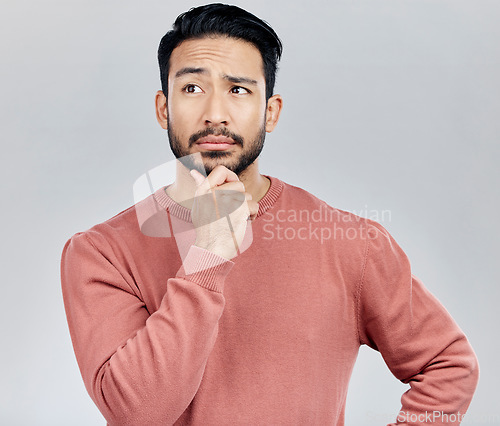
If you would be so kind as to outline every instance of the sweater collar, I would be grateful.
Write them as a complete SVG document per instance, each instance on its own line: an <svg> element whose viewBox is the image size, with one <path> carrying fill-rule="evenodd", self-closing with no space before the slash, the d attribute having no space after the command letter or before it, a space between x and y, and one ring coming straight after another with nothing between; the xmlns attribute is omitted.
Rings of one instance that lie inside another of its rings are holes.
<svg viewBox="0 0 500 426"><path fill-rule="evenodd" d="M166 191L167 185L157 190L153 195L157 203L163 208L168 210L170 214L184 221L191 222L191 211L177 203L167 195ZM264 214L267 210L273 206L282 192L284 185L282 181L274 177L263 175L270 180L270 187L262 199L258 202L259 206L257 217L259 217Z"/></svg>

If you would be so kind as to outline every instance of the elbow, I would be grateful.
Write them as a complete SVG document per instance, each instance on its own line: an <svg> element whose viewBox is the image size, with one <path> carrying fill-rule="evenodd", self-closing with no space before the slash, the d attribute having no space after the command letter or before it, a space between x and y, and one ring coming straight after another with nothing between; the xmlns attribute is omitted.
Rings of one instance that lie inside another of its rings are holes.
<svg viewBox="0 0 500 426"><path fill-rule="evenodd" d="M132 403L118 403L115 401L110 404L103 396L97 405L106 421L109 426L133 426L151 424L173 424L179 416L174 417L170 411L166 411L165 407L160 402L146 401L142 403L135 401Z"/></svg>
<svg viewBox="0 0 500 426"><path fill-rule="evenodd" d="M124 379L105 365L98 373L94 381L91 396L99 410L110 426L132 426L150 424L174 424L188 404L183 405L183 401L179 397L180 392L176 392L173 397L172 393L152 388L148 389L144 386L137 386Z"/></svg>
<svg viewBox="0 0 500 426"><path fill-rule="evenodd" d="M479 379L479 363L476 355L471 347L470 351L469 360L466 367L466 372L467 370L471 388L471 392L474 393L478 383Z"/></svg>
<svg viewBox="0 0 500 426"><path fill-rule="evenodd" d="M456 389L461 391L462 396L463 396L460 409L464 414L471 402L479 381L479 363L477 357L469 343L467 342L468 347L461 358L461 362L457 366L460 372L455 383Z"/></svg>

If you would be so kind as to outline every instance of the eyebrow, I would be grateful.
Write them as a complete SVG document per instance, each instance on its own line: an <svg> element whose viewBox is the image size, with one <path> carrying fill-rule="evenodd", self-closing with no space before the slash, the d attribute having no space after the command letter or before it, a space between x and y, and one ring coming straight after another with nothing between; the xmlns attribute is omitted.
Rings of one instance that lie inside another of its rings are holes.
<svg viewBox="0 0 500 426"><path fill-rule="evenodd" d="M189 74L208 74L208 71L204 68L185 67L176 72L175 77L176 78L178 78L184 75Z"/></svg>
<svg viewBox="0 0 500 426"><path fill-rule="evenodd" d="M256 86L259 83L255 80L247 77L240 77L223 74L222 78L230 82L237 84L242 84L252 85ZM189 67L185 67L176 72L175 79L188 74L202 74L207 75L209 74L208 70L204 68Z"/></svg>
<svg viewBox="0 0 500 426"><path fill-rule="evenodd" d="M239 77L227 75L223 75L224 79L236 84L241 84L241 83L249 85L253 85L255 86L259 83L255 80L247 77Z"/></svg>

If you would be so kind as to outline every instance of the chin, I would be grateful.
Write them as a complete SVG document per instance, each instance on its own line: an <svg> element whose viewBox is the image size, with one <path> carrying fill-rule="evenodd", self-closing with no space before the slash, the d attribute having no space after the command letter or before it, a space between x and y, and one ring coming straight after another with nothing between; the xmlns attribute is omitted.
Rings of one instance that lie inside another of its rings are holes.
<svg viewBox="0 0 500 426"><path fill-rule="evenodd" d="M230 162L222 161L205 161L203 162L206 174L208 176L216 166L221 165L225 167L234 172L236 171L237 165L234 164Z"/></svg>
<svg viewBox="0 0 500 426"><path fill-rule="evenodd" d="M201 152L201 154L203 158L216 159L220 159L229 157L233 154L231 152L223 151L203 151L205 152Z"/></svg>

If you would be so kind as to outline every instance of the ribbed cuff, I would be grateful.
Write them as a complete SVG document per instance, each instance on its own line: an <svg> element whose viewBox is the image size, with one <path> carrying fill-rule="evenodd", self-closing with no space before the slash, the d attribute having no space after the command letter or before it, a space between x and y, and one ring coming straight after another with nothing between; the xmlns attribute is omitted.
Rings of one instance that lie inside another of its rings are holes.
<svg viewBox="0 0 500 426"><path fill-rule="evenodd" d="M222 293L225 278L235 263L231 261L202 248L193 245L190 247L181 267L177 274L177 278L182 278L195 283L210 290Z"/></svg>

